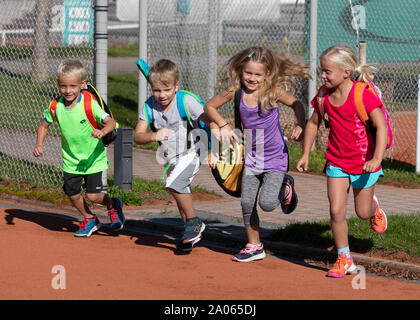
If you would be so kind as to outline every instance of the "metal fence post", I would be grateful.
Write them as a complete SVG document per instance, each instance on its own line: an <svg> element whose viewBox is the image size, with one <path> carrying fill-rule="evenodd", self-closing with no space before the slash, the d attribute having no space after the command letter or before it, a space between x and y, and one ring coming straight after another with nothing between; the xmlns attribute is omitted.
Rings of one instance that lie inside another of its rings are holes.
<svg viewBox="0 0 420 320"><path fill-rule="evenodd" d="M417 108L417 119L416 138L416 173L420 174L420 75L418 75L418 89Z"/></svg>
<svg viewBox="0 0 420 320"><path fill-rule="evenodd" d="M139 0L139 51L138 49L139 55L138 59L144 59L149 64L147 53L147 20L148 0ZM138 113L140 113L141 108L143 104L147 97L147 82L145 78L139 70L138 75Z"/></svg>
<svg viewBox="0 0 420 320"><path fill-rule="evenodd" d="M95 21L94 44L94 83L103 100L107 103L107 78L108 74L107 70L108 52L108 33L107 29L108 23L108 0L96 0L95 7ZM107 171L103 171L102 180L104 190L107 190L108 185L107 182ZM107 155L108 153L107 147L105 148Z"/></svg>
<svg viewBox="0 0 420 320"><path fill-rule="evenodd" d="M117 133L117 137L114 143L114 185L121 186L125 190L132 190L132 177L133 161L132 152L133 130L130 128L118 128Z"/></svg>

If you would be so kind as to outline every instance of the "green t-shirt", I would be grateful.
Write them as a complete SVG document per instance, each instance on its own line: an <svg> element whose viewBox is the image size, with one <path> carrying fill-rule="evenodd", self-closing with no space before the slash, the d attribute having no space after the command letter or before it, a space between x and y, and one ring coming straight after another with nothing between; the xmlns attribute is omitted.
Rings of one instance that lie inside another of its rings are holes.
<svg viewBox="0 0 420 320"><path fill-rule="evenodd" d="M71 108L66 108L61 97L57 103L56 114L56 118L61 131L61 139L63 160L62 165L62 170L67 173L74 174L91 174L107 170L109 164L104 146L101 140L91 136L93 129L86 116L83 103L83 95L82 92L77 103ZM92 107L94 116L98 123L102 123L106 116L109 116L98 104L95 100L92 99ZM44 120L51 124L54 120L48 108L44 112Z"/></svg>

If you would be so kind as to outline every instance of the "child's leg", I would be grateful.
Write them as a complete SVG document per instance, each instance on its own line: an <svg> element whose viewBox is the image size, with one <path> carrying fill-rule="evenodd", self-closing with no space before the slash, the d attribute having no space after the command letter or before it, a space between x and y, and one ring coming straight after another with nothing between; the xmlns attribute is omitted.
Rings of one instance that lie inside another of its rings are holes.
<svg viewBox="0 0 420 320"><path fill-rule="evenodd" d="M80 223L80 227L78 231L76 231L74 235L77 237L90 237L92 233L98 230L101 226L101 224L94 214L90 210L87 205L86 201L80 193L82 182L84 177L81 175L79 175L64 173L64 182L63 189L66 194L69 198L73 205L81 214L85 219Z"/></svg>
<svg viewBox="0 0 420 320"><path fill-rule="evenodd" d="M79 212L85 219L91 219L95 217L88 207L86 202L83 196L80 193L75 195L69 196L69 198L72 204Z"/></svg>
<svg viewBox="0 0 420 320"><path fill-rule="evenodd" d="M280 192L285 174L278 172L267 172L263 174L263 180L259 197L259 206L265 211L269 212L275 210L279 206L283 196Z"/></svg>
<svg viewBox="0 0 420 320"><path fill-rule="evenodd" d="M88 207L86 202L81 193L80 194L83 180L83 176L79 175L71 174L64 172L63 177L64 181L63 188L64 193L68 196L72 204L79 212L85 219L90 219L96 217L92 213Z"/></svg>
<svg viewBox="0 0 420 320"><path fill-rule="evenodd" d="M245 228L249 244L260 244L259 231L259 219L257 211L257 200L258 192L260 188L262 181L261 175L257 175L253 173L249 170L245 168L243 172L242 178L241 191L241 204Z"/></svg>
<svg viewBox="0 0 420 320"><path fill-rule="evenodd" d="M358 217L365 220L370 219L371 228L377 233L380 234L386 231L387 227L387 218L385 212L380 207L377 199L374 193L376 181L383 175L382 169L378 172L352 176L351 179L354 192L355 210Z"/></svg>
<svg viewBox="0 0 420 320"><path fill-rule="evenodd" d="M348 227L346 217L346 210L347 200L349 189L350 184L348 178L339 178L327 177L327 185L328 195L330 206L330 216L331 220L330 222L334 240L337 249L348 247Z"/></svg>
<svg viewBox="0 0 420 320"><path fill-rule="evenodd" d="M196 217L195 212L193 205L191 193L184 193L186 194L179 193L174 190L170 188L166 189L171 193L175 200L182 219L185 224L186 220L187 219Z"/></svg>
<svg viewBox="0 0 420 320"><path fill-rule="evenodd" d="M374 200L373 201L374 191L375 187L373 186L369 188L359 189L353 188L354 199L355 207L355 211L357 215L360 219L366 220L372 217L376 210L376 204Z"/></svg>
<svg viewBox="0 0 420 320"><path fill-rule="evenodd" d="M86 192L86 196L91 202L103 205L107 207L109 218L110 218L111 226L114 230L122 230L125 220L124 215L122 211L123 203L121 199L117 198L111 199L107 193L102 192L103 187L102 182L102 172L91 174L85 176Z"/></svg>
<svg viewBox="0 0 420 320"><path fill-rule="evenodd" d="M86 197L87 197L89 201L106 206L108 208L106 209L111 209L113 205L113 201L112 200L107 193L99 192L101 193L86 193Z"/></svg>

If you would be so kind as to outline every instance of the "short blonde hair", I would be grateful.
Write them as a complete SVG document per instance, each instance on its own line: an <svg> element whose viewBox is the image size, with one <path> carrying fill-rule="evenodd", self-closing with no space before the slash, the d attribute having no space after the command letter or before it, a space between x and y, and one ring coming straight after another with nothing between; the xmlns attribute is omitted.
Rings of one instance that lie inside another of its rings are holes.
<svg viewBox="0 0 420 320"><path fill-rule="evenodd" d="M58 68L58 75L71 75L75 74L79 75L81 80L86 80L86 70L82 64L79 60L69 59L70 60L66 60L61 63L60 64Z"/></svg>
<svg viewBox="0 0 420 320"><path fill-rule="evenodd" d="M176 64L169 60L161 59L152 65L149 71L149 80L151 84L158 82L168 86L171 85L176 85L179 81L179 70Z"/></svg>
<svg viewBox="0 0 420 320"><path fill-rule="evenodd" d="M367 82L372 81L377 70L375 67L366 64L358 65L358 58L356 52L350 47L344 44L339 44L328 48L321 54L320 59L321 60L325 58L335 63L343 70L350 70L353 75L356 71L359 75L357 80Z"/></svg>

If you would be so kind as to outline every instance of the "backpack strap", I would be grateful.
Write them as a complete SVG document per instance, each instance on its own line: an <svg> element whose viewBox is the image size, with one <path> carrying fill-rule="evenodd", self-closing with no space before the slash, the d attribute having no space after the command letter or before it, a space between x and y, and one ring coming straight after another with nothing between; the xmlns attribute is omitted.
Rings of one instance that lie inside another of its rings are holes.
<svg viewBox="0 0 420 320"><path fill-rule="evenodd" d="M92 99L93 99L92 95L87 92L84 92L83 95L83 99L84 111L87 118L89 122L94 129L98 129L100 127L99 126L94 116L93 112Z"/></svg>
<svg viewBox="0 0 420 320"><path fill-rule="evenodd" d="M354 92L354 103L356 107L356 110L363 124L366 126L366 123L369 119L365 106L363 102L363 93L366 88L370 89L371 93L372 91L375 96L377 96L376 92L367 84L363 82L356 82Z"/></svg>
<svg viewBox="0 0 420 320"><path fill-rule="evenodd" d="M185 98L187 94L194 96L197 100L199 102L202 104L201 99L196 96L193 94L187 91L181 90L179 90L176 95L177 97L177 106L179 114L182 120L187 121L192 128L192 124L190 115L187 109L186 103L185 102Z"/></svg>
<svg viewBox="0 0 420 320"><path fill-rule="evenodd" d="M328 88L324 85L319 88L317 96L318 98L318 106L321 117L324 122L325 127L328 128L329 126L328 119L326 119L325 114L325 99L328 92Z"/></svg>
<svg viewBox="0 0 420 320"><path fill-rule="evenodd" d="M144 115L146 119L146 121L152 131L155 132L157 131L154 125L154 119L153 110L151 106L152 105L153 105L154 100L154 96L151 96L144 102L143 107Z"/></svg>
<svg viewBox="0 0 420 320"><path fill-rule="evenodd" d="M234 99L234 116L235 128L240 129L242 129L242 125L240 115L240 104L242 96L242 90L241 88L236 91L235 90Z"/></svg>
<svg viewBox="0 0 420 320"><path fill-rule="evenodd" d="M56 115L56 110L58 102L60 98L55 98L57 99L52 100L49 105L48 110L49 108L49 113L50 113L53 119L54 120L58 122Z"/></svg>

